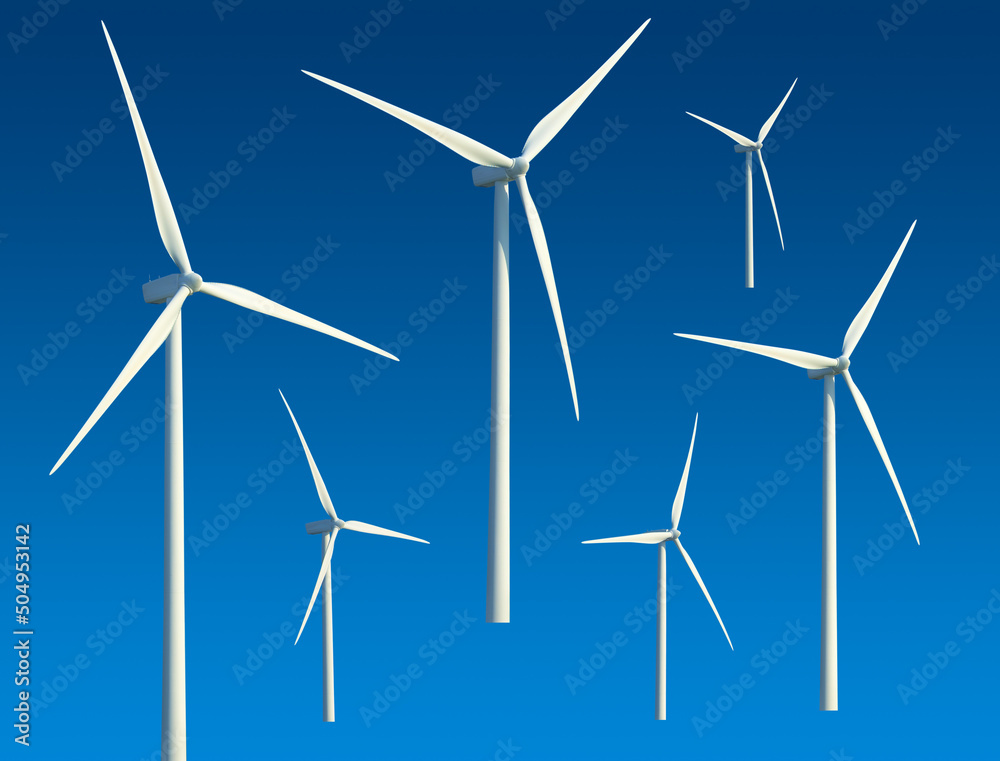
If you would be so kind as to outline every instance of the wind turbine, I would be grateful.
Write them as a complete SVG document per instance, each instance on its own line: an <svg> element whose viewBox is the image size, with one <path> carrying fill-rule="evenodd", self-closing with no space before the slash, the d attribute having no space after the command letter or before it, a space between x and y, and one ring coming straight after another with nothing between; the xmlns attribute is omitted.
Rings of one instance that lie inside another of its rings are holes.
<svg viewBox="0 0 1000 761"><path fill-rule="evenodd" d="M715 128L737 142L733 149L738 153L746 153L746 239L746 288L754 288L753 263L753 212L752 189L752 155L757 153L775 217L782 248L784 250L783 238L777 211L771 186L761 150L765 139L797 82L797 77L779 105L761 128L756 141L752 141L744 136L694 114L689 112L687 114Z"/></svg>
<svg viewBox="0 0 1000 761"><path fill-rule="evenodd" d="M492 378L491 408L495 424L490 441L490 479L486 621L509 623L509 393L510 389L509 272L509 182L516 182L522 200L559 336L577 420L579 409L573 370L547 243L537 210L529 192L525 177L531 160L550 142L632 44L649 22L648 18L631 37L582 85L538 123L529 135L519 158L513 159L459 133L347 86L304 70L307 75L373 106L410 125L476 165L472 170L473 182L478 187L494 187Z"/></svg>
<svg viewBox="0 0 1000 761"><path fill-rule="evenodd" d="M240 287L222 283L205 282L200 275L192 271L177 220L117 53L106 28L102 22L140 147L160 236L179 272L142 285L146 303L167 304L108 391L50 471L50 476L58 469L126 386L160 346L166 343L165 508L163 691L161 748L164 760L183 761L186 757L186 713L184 581L183 460L183 411L181 307L190 295L199 291L252 310L314 330L394 359L392 355L357 338Z"/></svg>
<svg viewBox="0 0 1000 761"><path fill-rule="evenodd" d="M884 275L847 330L840 356L836 359L801 351L679 333L675 335L759 354L805 369L810 379L823 379L824 437L822 459L822 592L820 710L838 711L836 551L836 505L835 376L842 375L886 467L918 544L919 537L905 498L868 405L849 373L850 356L864 333L915 227L914 221Z"/></svg>
<svg viewBox="0 0 1000 761"><path fill-rule="evenodd" d="M632 535L584 541L583 544L609 543L624 543L657 544L659 548L659 566L657 604L657 661L656 684L656 719L666 720L666 549L667 542L673 541L676 545L715 614L732 649L733 645L719 613L704 583L691 558L680 542L680 532L678 528L683 506L697 428L697 415L687 458L672 508L672 528L668 530L658 530Z"/></svg>
<svg viewBox="0 0 1000 761"><path fill-rule="evenodd" d="M307 458L320 501L329 517L324 520L306 523L306 532L312 535L319 534L323 535L323 558L321 568L307 609L294 644L298 642L313 607L321 586L323 587L323 709L324 721L333 722L335 718L334 703L332 619L332 594L329 571L335 539L340 530L345 530L394 537L429 544L426 540L358 521L340 519L337 515L326 487L302 432L283 394L278 390L290 415Z"/></svg>

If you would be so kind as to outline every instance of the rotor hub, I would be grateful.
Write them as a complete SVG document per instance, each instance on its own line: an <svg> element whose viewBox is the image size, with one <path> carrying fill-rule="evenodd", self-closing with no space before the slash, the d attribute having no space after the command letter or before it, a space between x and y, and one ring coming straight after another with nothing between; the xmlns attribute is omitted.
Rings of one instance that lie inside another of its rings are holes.
<svg viewBox="0 0 1000 761"><path fill-rule="evenodd" d="M203 280L200 275L194 272L190 272L181 276L179 284L181 286L186 287L193 293L199 292L203 284Z"/></svg>
<svg viewBox="0 0 1000 761"><path fill-rule="evenodd" d="M505 170L507 177L511 180L515 180L519 177L524 176L527 172L530 165L529 161L522 156L520 156L514 160L514 164L510 168Z"/></svg>

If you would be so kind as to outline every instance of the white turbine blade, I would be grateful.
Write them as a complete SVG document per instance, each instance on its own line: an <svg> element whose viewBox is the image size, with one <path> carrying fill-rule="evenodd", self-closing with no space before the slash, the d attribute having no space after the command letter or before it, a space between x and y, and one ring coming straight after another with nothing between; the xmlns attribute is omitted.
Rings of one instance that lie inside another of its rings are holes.
<svg viewBox="0 0 1000 761"><path fill-rule="evenodd" d="M903 252L909 240L917 221L914 220L888 268L871 295L852 322L845 336L842 352L843 355L849 357L865 331Z"/></svg>
<svg viewBox="0 0 1000 761"><path fill-rule="evenodd" d="M583 541L582 544L613 543L628 543L651 544L658 544L669 538L672 535L666 531L655 531L638 534Z"/></svg>
<svg viewBox="0 0 1000 761"><path fill-rule="evenodd" d="M428 541L405 534L387 529L382 528L374 525L358 521L351 520L345 522L342 527L343 529L384 536L399 538L422 543L429 544Z"/></svg>
<svg viewBox="0 0 1000 761"><path fill-rule="evenodd" d="M696 413L696 417L688 454L682 475L674 501L672 511L672 529L677 529L682 512L688 478L697 428L698 416Z"/></svg>
<svg viewBox="0 0 1000 761"><path fill-rule="evenodd" d="M684 559L689 567L695 579L703 592L715 615L730 645L731 649L734 649L732 643L725 626L717 609L706 587L689 554L684 549L678 537L675 542Z"/></svg>
<svg viewBox="0 0 1000 761"><path fill-rule="evenodd" d="M845 370L842 374L855 401L892 481L918 545L920 541L913 519L882 440L869 407L860 391L851 378L849 371Z"/></svg>
<svg viewBox="0 0 1000 761"><path fill-rule="evenodd" d="M351 335L295 311L246 289L223 283L203 282L201 292L258 312L322 333L397 361L397 357L381 349Z"/></svg>
<svg viewBox="0 0 1000 761"><path fill-rule="evenodd" d="M772 189L762 153L758 152L758 157L767 189L769 194L777 225L782 248L784 251L783 237L781 229Z"/></svg>
<svg viewBox="0 0 1000 761"><path fill-rule="evenodd" d="M709 125L730 137L742 146L751 148L755 146L754 142L736 132L732 131L706 119L690 112L684 112L689 115Z"/></svg>
<svg viewBox="0 0 1000 761"><path fill-rule="evenodd" d="M617 51L583 84L539 122L529 135L522 150L522 157L530 162L555 136L629 48L649 23L651 19L647 19Z"/></svg>
<svg viewBox="0 0 1000 761"><path fill-rule="evenodd" d="M838 366L837 360L819 355L797 350L773 347L743 342L679 333L674 333L675 336L716 344L765 356L806 369L815 370Z"/></svg>
<svg viewBox="0 0 1000 761"><path fill-rule="evenodd" d="M167 252L183 274L192 272L180 230L166 188L159 170L129 85L118 56L107 29L102 20L102 25L125 96L139 145L146 173L158 228Z"/></svg>
<svg viewBox="0 0 1000 761"><path fill-rule="evenodd" d="M482 144L455 131L369 95L337 82L302 69L304 74L350 95L412 126L461 156L477 164L496 167L509 168L514 164L513 160Z"/></svg>
<svg viewBox="0 0 1000 761"><path fill-rule="evenodd" d="M183 286L171 299L147 333L115 381L77 434L50 471L50 476L58 469L140 369L165 341L178 317L182 304L191 291Z"/></svg>
<svg viewBox="0 0 1000 761"><path fill-rule="evenodd" d="M572 364L549 252L543 228L536 208L528 189L524 175L517 177L517 185L524 205L529 226L558 332L571 391L576 418L579 421L579 407Z"/></svg>
<svg viewBox="0 0 1000 761"><path fill-rule="evenodd" d="M758 135L757 142L762 142L766 137L786 102L792 90L797 82L797 77L779 105L762 127Z"/></svg>
<svg viewBox="0 0 1000 761"><path fill-rule="evenodd" d="M315 462L304 436L290 407L279 388L279 393L289 413L303 447L321 503L328 514L332 519L337 520L337 515L324 482Z"/></svg>
<svg viewBox="0 0 1000 761"><path fill-rule="evenodd" d="M330 562L332 555L335 539L338 532L338 528L334 528L330 534L330 538L322 561L322 565L306 612L294 643L297 644L307 622L321 586L330 569Z"/></svg>

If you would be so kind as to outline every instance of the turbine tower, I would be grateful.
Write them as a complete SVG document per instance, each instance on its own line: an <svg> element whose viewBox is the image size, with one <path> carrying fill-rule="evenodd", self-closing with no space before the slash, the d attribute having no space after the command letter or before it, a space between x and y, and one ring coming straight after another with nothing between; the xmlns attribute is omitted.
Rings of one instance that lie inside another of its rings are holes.
<svg viewBox="0 0 1000 761"><path fill-rule="evenodd" d="M579 408L573 370L547 243L537 210L529 192L525 177L531 160L551 141L642 32L649 19L582 85L537 124L528 137L518 158L513 159L457 132L342 84L307 71L303 73L352 96L410 125L476 165L471 172L476 187L494 187L492 382L491 409L495 422L490 441L490 480L486 620L490 622L510 622L509 570L510 560L509 531L509 406L510 384L509 269L509 182L515 182L522 200L557 328L577 420Z"/></svg>
<svg viewBox="0 0 1000 761"><path fill-rule="evenodd" d="M753 259L753 213L752 190L752 155L757 153L775 217L782 249L784 250L783 238L771 186L761 150L764 141L797 82L797 77L780 104L761 128L756 141L752 141L744 136L694 114L689 112L687 114L711 126L737 142L733 149L738 153L745 153L746 159L746 250L745 254L746 264L746 288L754 288Z"/></svg>
<svg viewBox="0 0 1000 761"><path fill-rule="evenodd" d="M142 156L160 236L179 273L144 284L143 295L146 303L167 304L106 394L50 471L50 476L58 469L126 386L162 344L166 343L166 379L165 472L164 505L165 510L163 680L161 752L167 761L186 760L185 631L184 602L183 435L181 308L190 295L199 292L317 331L394 359L392 355L357 338L240 287L222 283L207 282L191 268L178 223L122 67L108 31L103 28L128 106Z"/></svg>
<svg viewBox="0 0 1000 761"><path fill-rule="evenodd" d="M835 377L842 375L884 463L918 544L919 537L905 498L868 405L849 373L850 356L864 333L915 227L914 221L884 275L847 330L839 357L835 359L801 351L679 333L675 335L763 355L805 369L810 379L823 379L823 394L824 436L822 458L822 592L820 710L838 711L836 532L836 506Z"/></svg>
<svg viewBox="0 0 1000 761"><path fill-rule="evenodd" d="M666 547L668 542L674 542L710 605L732 649L733 645L719 613L693 561L680 542L680 532L678 528L683 506L697 428L697 415L687 458L672 508L672 526L670 530L657 530L639 534L584 541L583 544L609 543L624 543L657 544L659 549L657 607L656 720L665 720L666 716L666 557Z"/></svg>
<svg viewBox="0 0 1000 761"><path fill-rule="evenodd" d="M306 523L306 532L311 535L321 534L323 538L323 558L320 571L307 609L294 644L299 640L313 608L319 589L323 588L323 720L332 723L335 719L333 667L332 614L332 593L329 574L334 543L339 530L343 530L394 537L427 544L426 540L358 521L344 521L338 518L327 489L296 419L281 390L278 391L290 415L307 458L321 504L329 517L324 520Z"/></svg>

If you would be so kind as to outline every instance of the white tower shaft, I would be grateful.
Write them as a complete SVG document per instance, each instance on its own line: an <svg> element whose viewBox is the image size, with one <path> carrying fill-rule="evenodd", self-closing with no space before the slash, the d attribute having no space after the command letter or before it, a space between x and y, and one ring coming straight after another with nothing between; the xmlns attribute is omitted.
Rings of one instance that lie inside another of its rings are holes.
<svg viewBox="0 0 1000 761"><path fill-rule="evenodd" d="M753 151L748 150L745 154L746 160L746 230L745 234L746 238L745 287L754 288L753 239L753 202L752 179L752 163Z"/></svg>
<svg viewBox="0 0 1000 761"><path fill-rule="evenodd" d="M837 624L836 512L835 374L824 375L824 433L822 471L822 581L820 711L838 711Z"/></svg>
<svg viewBox="0 0 1000 761"><path fill-rule="evenodd" d="M666 588L666 541L659 543L658 550L659 555L658 566L657 611L657 652L656 675L656 720L666 720Z"/></svg>
<svg viewBox="0 0 1000 761"><path fill-rule="evenodd" d="M332 623L332 599L331 574L327 572L323 584L322 598L323 616L323 721L328 722L335 722L333 640ZM325 558L328 545L332 538L330 534L323 534L322 546L323 556Z"/></svg>

